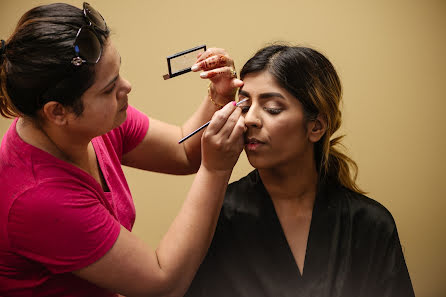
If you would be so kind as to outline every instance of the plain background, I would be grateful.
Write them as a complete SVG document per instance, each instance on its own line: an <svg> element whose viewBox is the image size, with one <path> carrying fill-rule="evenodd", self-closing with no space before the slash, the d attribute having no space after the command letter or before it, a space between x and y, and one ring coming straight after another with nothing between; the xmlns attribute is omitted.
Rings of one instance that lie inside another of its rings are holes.
<svg viewBox="0 0 446 297"><path fill-rule="evenodd" d="M446 222L445 218L446 200L445 148L446 108L446 0L396 1L383 0L375 1L318 1L281 0L269 1L139 1L131 0L121 1L89 0L91 4L101 12L113 32L112 37L122 56L121 74L133 84L133 90L129 97L132 104L152 117L176 124L182 124L198 106L206 93L207 82L200 79L196 72L165 81L161 78L167 71L165 56L202 44L225 48L234 59L238 70L255 51L266 44L279 41L313 47L326 55L336 67L344 87L343 120L342 133L346 133L345 144L350 155L359 165L359 184L375 199L387 207L395 218L408 267L417 296L437 297L446 295ZM137 210L137 218L134 232L152 246L156 246L179 209L194 176L172 176L145 172L125 168L127 178L133 194ZM20 16L31 7L50 2L25 0L0 0L0 37L7 40ZM233 182L252 170L243 153L231 177ZM0 119L0 135L3 136L12 120ZM82 1L67 1L79 7Z"/></svg>

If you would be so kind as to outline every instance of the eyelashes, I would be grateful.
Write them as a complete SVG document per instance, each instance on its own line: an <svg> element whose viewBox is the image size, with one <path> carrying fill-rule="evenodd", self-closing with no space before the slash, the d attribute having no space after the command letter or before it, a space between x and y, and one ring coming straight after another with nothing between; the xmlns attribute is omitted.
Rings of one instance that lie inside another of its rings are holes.
<svg viewBox="0 0 446 297"><path fill-rule="evenodd" d="M279 114L282 110L283 109L273 108L264 108L264 110L265 110L271 114Z"/></svg>
<svg viewBox="0 0 446 297"><path fill-rule="evenodd" d="M105 91L104 94L109 94L115 89L116 83L114 83L111 88Z"/></svg>
<svg viewBox="0 0 446 297"><path fill-rule="evenodd" d="M271 108L265 107L262 109L269 113L275 115L280 113L284 110L277 108ZM242 113L247 113L250 107L251 106L240 106Z"/></svg>
<svg viewBox="0 0 446 297"><path fill-rule="evenodd" d="M244 113L248 112L249 108L249 106L240 106L240 107L242 111L242 113Z"/></svg>

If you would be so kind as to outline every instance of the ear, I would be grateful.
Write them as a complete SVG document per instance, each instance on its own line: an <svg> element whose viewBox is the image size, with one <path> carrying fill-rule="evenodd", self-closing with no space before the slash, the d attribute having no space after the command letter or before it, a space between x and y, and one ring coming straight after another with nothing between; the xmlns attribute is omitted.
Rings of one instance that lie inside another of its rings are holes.
<svg viewBox="0 0 446 297"><path fill-rule="evenodd" d="M56 125L62 126L66 124L68 119L67 117L69 112L68 112L67 108L62 105L61 103L54 101L50 101L43 106L42 113L43 115L47 121L52 123Z"/></svg>
<svg viewBox="0 0 446 297"><path fill-rule="evenodd" d="M311 142L315 143L321 139L324 135L326 131L327 127L327 123L326 119L319 114L314 120L310 120L307 125L308 137Z"/></svg>

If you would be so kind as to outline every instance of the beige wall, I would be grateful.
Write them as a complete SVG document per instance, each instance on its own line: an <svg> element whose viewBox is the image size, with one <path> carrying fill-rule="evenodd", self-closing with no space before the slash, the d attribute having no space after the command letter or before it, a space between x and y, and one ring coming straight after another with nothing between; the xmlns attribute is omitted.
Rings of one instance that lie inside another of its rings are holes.
<svg viewBox="0 0 446 297"><path fill-rule="evenodd" d="M202 44L226 48L234 58L239 68L259 48L269 42L281 41L312 46L326 54L336 66L344 86L344 121L343 130L347 135L346 144L360 168L359 183L374 198L386 206L393 214L397 224L406 259L417 296L433 297L446 295L445 271L446 231L445 211L446 207L446 159L445 155L446 99L444 88L446 81L446 0L399 1L319 1L242 1L118 1L90 0L91 4L102 12L113 32L113 39L122 55L122 74L134 85L130 99L132 104L151 116L171 123L180 124L194 111L205 94L207 84L194 73L163 82L162 76L167 71L165 57L178 51ZM155 247L178 210L194 176L177 177L125 169L137 208L137 219L134 232ZM28 9L45 1L17 0L0 0L0 37L6 39L20 16ZM252 169L243 155L235 169L232 180L242 177ZM4 134L11 121L1 119L0 124L0 135ZM80 7L82 1L68 1Z"/></svg>

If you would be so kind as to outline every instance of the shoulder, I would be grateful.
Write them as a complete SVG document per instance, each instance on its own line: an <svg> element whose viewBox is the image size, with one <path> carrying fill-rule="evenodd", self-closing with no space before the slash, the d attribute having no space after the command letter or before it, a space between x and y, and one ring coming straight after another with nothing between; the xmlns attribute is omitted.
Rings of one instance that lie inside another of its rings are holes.
<svg viewBox="0 0 446 297"><path fill-rule="evenodd" d="M236 181L229 184L225 196L225 200L231 200L237 197L233 197L242 194L244 195L258 191L258 189L262 182L258 174L257 170L254 170L247 175Z"/></svg>
<svg viewBox="0 0 446 297"><path fill-rule="evenodd" d="M231 217L235 214L244 215L249 215L258 216L264 208L267 193L259 176L257 170L254 170L246 176L228 185L221 213L227 217Z"/></svg>
<svg viewBox="0 0 446 297"><path fill-rule="evenodd" d="M367 196L350 190L343 187L339 187L337 195L338 199L337 200L342 210L348 213L352 220L353 224L359 225L363 228L374 230L386 231L386 233L393 233L396 228L396 224L392 214L383 204Z"/></svg>
<svg viewBox="0 0 446 297"><path fill-rule="evenodd" d="M91 177L85 172L80 169L30 145L25 145L22 151L13 152L16 156L6 161L2 159L0 163L0 186L1 198L0 205L9 209L8 205L13 204L15 200L19 198L24 200L37 201L41 198L46 199L54 195L58 195L62 192L68 192L81 193L81 190L89 189L97 191Z"/></svg>

